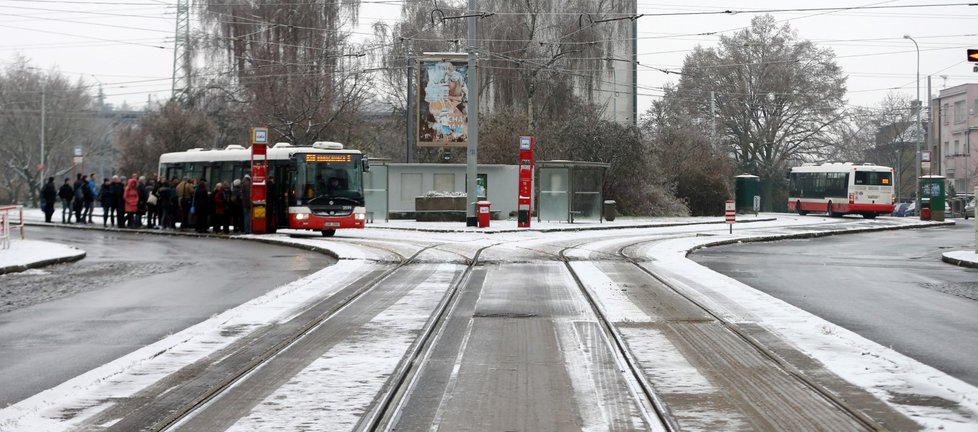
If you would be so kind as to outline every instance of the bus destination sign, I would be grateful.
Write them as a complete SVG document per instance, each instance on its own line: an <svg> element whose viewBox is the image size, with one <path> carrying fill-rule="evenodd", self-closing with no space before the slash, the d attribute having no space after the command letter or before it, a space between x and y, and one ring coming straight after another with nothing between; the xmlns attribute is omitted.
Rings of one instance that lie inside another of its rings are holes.
<svg viewBox="0 0 978 432"><path fill-rule="evenodd" d="M349 154L307 154L305 160L307 162L352 162L352 156Z"/></svg>

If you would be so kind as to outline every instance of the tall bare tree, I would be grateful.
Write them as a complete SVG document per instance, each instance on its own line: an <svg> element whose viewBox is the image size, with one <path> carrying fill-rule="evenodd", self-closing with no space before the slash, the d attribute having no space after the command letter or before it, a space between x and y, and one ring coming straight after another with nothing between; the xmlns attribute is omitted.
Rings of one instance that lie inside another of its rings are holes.
<svg viewBox="0 0 978 432"><path fill-rule="evenodd" d="M91 141L94 131L94 113L91 108L92 99L87 86L81 81L73 83L56 71L43 72L31 67L26 58L18 58L0 74L0 137L0 167L0 198L15 202L29 201L36 206L42 172L38 167L42 164L41 149L41 117L44 110L44 172L49 176L60 176L75 169L72 161L75 147L81 147L83 152L95 151L98 143Z"/></svg>
<svg viewBox="0 0 978 432"><path fill-rule="evenodd" d="M239 123L269 126L273 138L295 143L306 143L319 139L330 139L350 124L366 98L366 91L370 84L369 76L363 74L359 59L365 53L349 40L349 24L356 22L360 0L308 0L286 4L256 0L233 1L205 0L199 3L206 36L200 45L212 61L211 74L222 77L206 86L221 90L236 106L235 112L244 119Z"/></svg>
<svg viewBox="0 0 978 432"><path fill-rule="evenodd" d="M716 139L735 159L738 170L758 175L761 179L763 210L781 209L786 205L783 201L785 172L791 164L807 159L822 159L829 154L836 143L829 129L842 120L846 80L830 49L819 48L809 41L798 39L788 24L779 26L771 15L763 15L753 19L750 27L729 36L722 36L716 48L697 47L685 60L677 90L672 96L678 98L687 116L701 120L704 126L710 124L711 93L716 107Z"/></svg>
<svg viewBox="0 0 978 432"><path fill-rule="evenodd" d="M122 173L156 173L159 156L164 153L182 151L192 148L207 148L213 142L214 126L210 119L199 112L185 108L177 101L171 100L157 110L149 113L142 117L137 124L124 127L119 131L119 142L122 149L122 156L119 162Z"/></svg>
<svg viewBox="0 0 978 432"><path fill-rule="evenodd" d="M481 17L479 21L480 99L482 107L500 111L516 109L526 112L523 132L532 132L540 119L567 116L580 98L584 104L598 104L601 87L608 83L611 63L628 59L612 58L610 54L623 46L629 46L630 40L623 31L630 23L628 19L629 2L618 0L487 0L479 2ZM390 45L380 56L388 72L384 80L393 91L384 95L391 105L403 106L402 96L405 81L402 67L409 56L427 52L464 52L466 41L465 20L461 18L467 14L465 2L437 0L432 2L404 2L401 21L391 26L381 24L375 27L378 41Z"/></svg>

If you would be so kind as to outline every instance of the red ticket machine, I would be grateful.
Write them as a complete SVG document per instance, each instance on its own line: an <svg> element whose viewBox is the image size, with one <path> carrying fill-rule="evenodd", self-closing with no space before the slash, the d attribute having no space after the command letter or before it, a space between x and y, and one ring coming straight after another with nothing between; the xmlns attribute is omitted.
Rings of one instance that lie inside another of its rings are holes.
<svg viewBox="0 0 978 432"><path fill-rule="evenodd" d="M518 215L518 227L530 227L530 220L532 216L533 176L534 155L533 157L534 138L531 136L520 136L519 147L519 175L517 215Z"/></svg>

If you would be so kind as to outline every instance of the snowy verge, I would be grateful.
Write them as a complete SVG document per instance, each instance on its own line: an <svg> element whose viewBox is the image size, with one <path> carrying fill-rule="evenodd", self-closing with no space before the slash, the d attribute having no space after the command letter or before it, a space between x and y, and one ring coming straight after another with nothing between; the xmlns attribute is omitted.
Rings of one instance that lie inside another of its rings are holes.
<svg viewBox="0 0 978 432"><path fill-rule="evenodd" d="M13 239L10 243L10 249L0 250L0 274L23 271L30 269L63 262L77 261L85 257L86 252L72 247L56 243L42 241Z"/></svg>
<svg viewBox="0 0 978 432"><path fill-rule="evenodd" d="M278 288L264 295L131 353L0 411L0 431L61 431L73 428L112 405L114 400L127 398L186 366L230 345L259 327L289 319L311 302L329 297L364 273L371 264L361 260L344 260L311 275Z"/></svg>
<svg viewBox="0 0 978 432"><path fill-rule="evenodd" d="M676 287L734 322L752 321L772 332L821 363L829 370L849 382L866 390L898 411L917 421L927 430L956 431L974 430L978 415L978 388L888 348L724 275L712 271L686 258L689 250L738 239L726 238L692 237L664 241L646 251L646 256L654 261L650 266L656 273L668 278ZM901 397L909 394L942 399L950 404L916 405L900 403ZM759 240L745 237L739 240Z"/></svg>
<svg viewBox="0 0 978 432"><path fill-rule="evenodd" d="M942 254L942 261L959 266L966 267L978 268L978 250L974 251L958 251L946 252Z"/></svg>

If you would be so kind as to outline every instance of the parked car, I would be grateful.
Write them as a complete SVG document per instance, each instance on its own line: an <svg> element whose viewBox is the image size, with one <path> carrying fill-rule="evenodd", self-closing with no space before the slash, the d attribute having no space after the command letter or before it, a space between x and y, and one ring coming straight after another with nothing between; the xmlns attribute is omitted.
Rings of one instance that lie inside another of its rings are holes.
<svg viewBox="0 0 978 432"><path fill-rule="evenodd" d="M896 217L902 217L907 216L907 209L913 203L896 203L893 210L892 215Z"/></svg>
<svg viewBox="0 0 978 432"><path fill-rule="evenodd" d="M967 221L968 218L974 218L975 216L976 199L972 198L966 205L964 208L964 217Z"/></svg>
<svg viewBox="0 0 978 432"><path fill-rule="evenodd" d="M908 202L904 212L904 216L917 216L916 207L915 202L910 202L909 204Z"/></svg>

